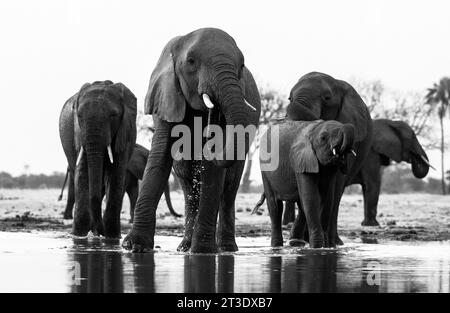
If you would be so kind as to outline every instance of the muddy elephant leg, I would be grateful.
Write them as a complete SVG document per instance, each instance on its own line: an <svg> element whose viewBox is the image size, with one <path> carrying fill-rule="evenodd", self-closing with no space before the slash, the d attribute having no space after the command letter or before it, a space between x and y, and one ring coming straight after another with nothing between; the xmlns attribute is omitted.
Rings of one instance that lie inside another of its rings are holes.
<svg viewBox="0 0 450 313"><path fill-rule="evenodd" d="M308 242L309 238L307 238L307 228L306 217L301 205L301 201L297 202L298 209L298 213L293 225L291 229L289 243L290 246L303 246ZM294 207L294 216L295 214L295 205ZM294 204L296 203L294 202L288 201L290 202Z"/></svg>
<svg viewBox="0 0 450 313"><path fill-rule="evenodd" d="M295 202L291 201L286 201L283 215L283 219L282 223L283 225L287 225L292 222L294 222L296 218L295 213Z"/></svg>
<svg viewBox="0 0 450 313"><path fill-rule="evenodd" d="M139 187L138 179L134 177L130 177L130 175L127 175L126 183L125 184L126 188L126 192L128 195L130 203L130 218L129 222L133 224L134 216L134 211L136 203L138 197Z"/></svg>
<svg viewBox="0 0 450 313"><path fill-rule="evenodd" d="M235 203L236 195L238 191L243 170L245 165L245 161L236 161L231 167L226 170L224 189L222 200L219 209L219 216L217 240L218 246L220 251L229 251L233 252L238 250L235 240Z"/></svg>
<svg viewBox="0 0 450 313"><path fill-rule="evenodd" d="M193 184L192 180L185 178L180 177L179 182L183 190L185 202L185 225L184 236L182 241L177 248L177 251L187 252L191 248L193 230L198 209L198 195L193 193Z"/></svg>
<svg viewBox="0 0 450 313"><path fill-rule="evenodd" d="M75 171L75 176L74 180L75 186L75 204L74 219L72 227L72 234L76 236L86 236L90 229L91 219L89 211L89 188L87 168L86 155L83 155L81 160Z"/></svg>
<svg viewBox="0 0 450 313"><path fill-rule="evenodd" d="M75 187L74 176L73 174L69 172L69 178L68 176L69 181L68 190L68 197L64 214L63 218L66 219L72 219L73 217L73 209L75 201Z"/></svg>
<svg viewBox="0 0 450 313"><path fill-rule="evenodd" d="M299 191L299 195L303 209L305 214L308 228L310 248L320 248L324 246L324 235L320 215L320 205L321 199L319 191L319 184L317 175L313 174L296 174L297 184Z"/></svg>
<svg viewBox="0 0 450 313"><path fill-rule="evenodd" d="M363 226L380 226L376 219L377 213L377 207L379 198L381 182L381 174L378 170L375 175L371 177L366 177L363 174L362 181L362 188L364 200L364 219L361 224Z"/></svg>
<svg viewBox="0 0 450 313"><path fill-rule="evenodd" d="M111 171L111 175L109 179L108 185L106 189L106 207L103 218L104 227L104 231L105 237L110 238L121 238L120 225L120 215L122 207L124 192L125 194L125 183L126 167L123 165L128 163L119 159L117 163L115 163Z"/></svg>
<svg viewBox="0 0 450 313"><path fill-rule="evenodd" d="M199 208L192 237L191 253L213 253L217 252L216 237L216 229L219 206L222 196L224 187L225 175L226 169L215 166L211 161L203 161L203 168L201 178L202 183L199 204Z"/></svg>

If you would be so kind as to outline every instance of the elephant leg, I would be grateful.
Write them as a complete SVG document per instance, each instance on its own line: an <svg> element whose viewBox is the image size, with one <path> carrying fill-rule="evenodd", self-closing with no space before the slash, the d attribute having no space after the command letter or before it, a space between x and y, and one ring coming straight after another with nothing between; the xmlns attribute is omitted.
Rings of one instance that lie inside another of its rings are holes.
<svg viewBox="0 0 450 313"><path fill-rule="evenodd" d="M284 225L288 225L289 223L294 222L296 218L295 215L295 202L291 201L286 201L284 210L282 224Z"/></svg>
<svg viewBox="0 0 450 313"><path fill-rule="evenodd" d="M72 234L76 236L86 236L90 230L91 218L89 210L89 187L87 168L86 155L83 155L79 165L76 167L74 183L75 183L75 204L74 219L72 227Z"/></svg>
<svg viewBox="0 0 450 313"><path fill-rule="evenodd" d="M236 195L239 189L240 181L245 165L245 161L236 161L231 167L226 170L224 189L222 200L219 209L218 233L217 238L218 246L220 251L229 251L233 252L238 250L235 240L235 203Z"/></svg>
<svg viewBox="0 0 450 313"><path fill-rule="evenodd" d="M338 216L339 207L340 203L345 187L345 177L341 176L337 177L334 186L334 191L332 200L331 213L327 230L327 247L335 248L337 244L343 245L343 241L339 238L337 230Z"/></svg>
<svg viewBox="0 0 450 313"><path fill-rule="evenodd" d="M319 191L319 184L317 175L311 174L296 174L297 184L302 207L304 211L308 227L310 248L320 248L324 246L324 236L320 216L320 209L321 197Z"/></svg>
<svg viewBox="0 0 450 313"><path fill-rule="evenodd" d="M268 209L271 222L271 246L276 247L283 246L282 221L282 201L277 200L274 193L267 180L263 178L264 192L266 196Z"/></svg>
<svg viewBox="0 0 450 313"><path fill-rule="evenodd" d="M69 178L68 193L68 197L64 214L63 218L66 219L72 219L73 217L73 209L75 201L75 186L74 177L72 173L69 173Z"/></svg>
<svg viewBox="0 0 450 313"><path fill-rule="evenodd" d="M104 227L104 231L105 237L110 238L121 238L120 227L120 215L122 207L123 199L125 191L125 183L126 167L122 164L127 164L127 162L123 160L119 160L114 165L108 182L106 196L106 207L103 218Z"/></svg>
<svg viewBox="0 0 450 313"><path fill-rule="evenodd" d="M219 206L221 200L224 187L225 175L226 169L215 166L211 161L203 161L202 179L202 183L199 204L199 208L192 237L191 253L213 253L217 252L216 237L216 229Z"/></svg>
<svg viewBox="0 0 450 313"><path fill-rule="evenodd" d="M306 217L303 209L301 205L301 201L300 200L297 204L299 211L297 216L291 229L289 244L291 246L303 246L308 242L309 238L307 238L308 233L307 232L307 228ZM294 206L296 202L288 201L294 204ZM295 206L294 207L294 216L295 214Z"/></svg>
<svg viewBox="0 0 450 313"><path fill-rule="evenodd" d="M179 182L183 190L185 202L185 225L184 236L182 241L177 248L177 251L187 252L190 249L192 241L192 236L194 228L195 221L198 209L198 199L193 193L193 184L192 180L186 178L180 177Z"/></svg>
<svg viewBox="0 0 450 313"><path fill-rule="evenodd" d="M134 177L127 177L126 186L126 192L128 195L130 203L130 218L129 222L133 224L134 216L134 211L136 203L138 197L139 187L138 179Z"/></svg>
<svg viewBox="0 0 450 313"><path fill-rule="evenodd" d="M379 198L381 183L381 175L379 171L376 171L377 174L370 177L363 177L362 189L363 193L364 201L364 219L361 224L363 226L380 226L376 219L377 213L377 207Z"/></svg>

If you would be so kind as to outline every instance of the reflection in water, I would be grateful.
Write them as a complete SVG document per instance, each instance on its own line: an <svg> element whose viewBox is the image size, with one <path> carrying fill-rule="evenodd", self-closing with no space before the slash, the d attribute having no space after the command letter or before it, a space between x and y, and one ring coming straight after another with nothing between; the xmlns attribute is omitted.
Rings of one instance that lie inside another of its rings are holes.
<svg viewBox="0 0 450 313"><path fill-rule="evenodd" d="M178 292L194 293L237 292L269 292L274 293L289 292L410 292L431 291L448 292L449 288L448 276L450 265L450 258L421 260L405 256L392 245L390 253L384 254L372 249L373 245L361 246L367 249L361 251L357 248L348 248L336 250L297 250L289 248L268 251L266 250L256 251L254 247L238 254L197 255L165 252L161 251L143 254L122 253L119 246L94 243L78 242L69 254L69 262L76 261L80 264L81 285L71 287L71 292Z"/></svg>
<svg viewBox="0 0 450 313"><path fill-rule="evenodd" d="M152 253L140 254L124 253L118 241L108 242L101 240L77 240L70 244L71 238L50 238L37 234L0 233L0 291L41 291L100 292L306 292L449 292L450 262L449 243L413 244L350 244L337 250L299 250L291 248L273 249L267 247L268 241L263 238L240 239L240 251L234 254L194 255L173 252L178 244L178 238L159 236L158 241L164 248ZM37 271L36 264L41 264Z"/></svg>

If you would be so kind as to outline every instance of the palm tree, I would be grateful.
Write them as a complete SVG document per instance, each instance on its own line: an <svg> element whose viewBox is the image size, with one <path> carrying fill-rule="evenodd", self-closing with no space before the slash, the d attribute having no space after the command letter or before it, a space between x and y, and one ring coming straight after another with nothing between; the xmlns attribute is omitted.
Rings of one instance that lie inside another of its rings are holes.
<svg viewBox="0 0 450 313"><path fill-rule="evenodd" d="M437 110L440 121L441 137L441 165L442 177L441 181L442 185L442 193L446 194L445 172L444 161L445 148L444 133L444 129L443 120L449 107L450 101L450 77L443 77L439 82L434 84L432 88L429 88L426 97L426 103L435 106Z"/></svg>

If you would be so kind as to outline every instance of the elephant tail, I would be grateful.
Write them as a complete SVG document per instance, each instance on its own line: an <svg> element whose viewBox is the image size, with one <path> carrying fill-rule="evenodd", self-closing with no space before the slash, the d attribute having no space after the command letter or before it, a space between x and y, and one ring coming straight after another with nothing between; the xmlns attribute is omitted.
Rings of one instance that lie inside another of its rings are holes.
<svg viewBox="0 0 450 313"><path fill-rule="evenodd" d="M251 214L253 215L253 214L257 213L259 209L263 204L266 198L265 193L263 192L260 199L257 203Z"/></svg>
<svg viewBox="0 0 450 313"><path fill-rule="evenodd" d="M65 187L68 177L69 173L69 168L68 166L66 173L64 181L62 187L60 194L61 195L59 195L57 200L60 201L62 200L63 196L63 194Z"/></svg>
<svg viewBox="0 0 450 313"><path fill-rule="evenodd" d="M170 196L170 191L169 184L167 184L165 188L164 193L167 205L168 208L171 214L176 217L181 217L182 215L176 212L173 207L172 204Z"/></svg>

